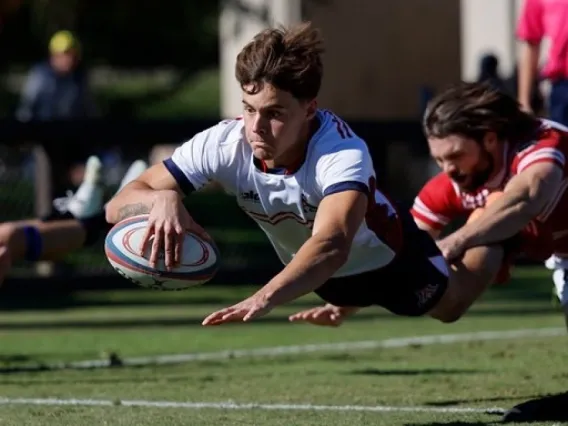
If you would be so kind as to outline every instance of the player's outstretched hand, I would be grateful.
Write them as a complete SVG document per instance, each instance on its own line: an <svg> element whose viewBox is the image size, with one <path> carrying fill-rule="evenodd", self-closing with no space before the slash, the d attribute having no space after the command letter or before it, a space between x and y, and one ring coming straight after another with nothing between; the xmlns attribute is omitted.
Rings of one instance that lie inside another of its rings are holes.
<svg viewBox="0 0 568 426"><path fill-rule="evenodd" d="M307 322L315 325L337 327L341 325L346 318L359 310L357 307L340 307L330 304L326 304L326 305L302 311L290 316L289 319L290 322Z"/></svg>
<svg viewBox="0 0 568 426"><path fill-rule="evenodd" d="M151 248L149 260L151 265L155 268L159 258L160 253L164 252L164 262L167 268L170 269L180 265L182 257L182 252L183 242L186 232L191 232L205 239L210 241L211 238L202 227L197 224L190 216L182 202L180 195L174 191L161 191L155 200L149 215L147 228L141 244L140 251L142 256L150 246Z"/></svg>
<svg viewBox="0 0 568 426"><path fill-rule="evenodd" d="M246 322L265 315L269 313L274 307L262 294L256 294L239 303L230 307L215 312L206 317L202 323L202 325L207 326L219 325L231 322Z"/></svg>

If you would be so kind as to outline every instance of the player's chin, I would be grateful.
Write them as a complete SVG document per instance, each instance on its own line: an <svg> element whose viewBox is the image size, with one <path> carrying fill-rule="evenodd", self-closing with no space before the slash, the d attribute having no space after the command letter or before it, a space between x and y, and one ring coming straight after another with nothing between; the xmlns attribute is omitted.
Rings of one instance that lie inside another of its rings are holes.
<svg viewBox="0 0 568 426"><path fill-rule="evenodd" d="M263 148L256 148L252 151L254 155L257 159L266 161L268 160L272 160L273 156L271 152Z"/></svg>

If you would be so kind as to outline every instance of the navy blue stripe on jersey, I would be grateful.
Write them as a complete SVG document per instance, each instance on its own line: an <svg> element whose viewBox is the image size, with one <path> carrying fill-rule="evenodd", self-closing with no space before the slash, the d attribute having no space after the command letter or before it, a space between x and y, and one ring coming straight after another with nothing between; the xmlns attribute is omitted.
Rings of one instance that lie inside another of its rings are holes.
<svg viewBox="0 0 568 426"><path fill-rule="evenodd" d="M166 168L174 178L182 191L186 195L196 190L195 189L194 185L193 185L182 171L175 163L171 158L166 159L162 162Z"/></svg>
<svg viewBox="0 0 568 426"><path fill-rule="evenodd" d="M369 193L369 189L367 185L361 182L355 181L347 181L345 182L341 182L331 185L325 190L323 195L326 196L337 193L352 190L358 191L367 194Z"/></svg>

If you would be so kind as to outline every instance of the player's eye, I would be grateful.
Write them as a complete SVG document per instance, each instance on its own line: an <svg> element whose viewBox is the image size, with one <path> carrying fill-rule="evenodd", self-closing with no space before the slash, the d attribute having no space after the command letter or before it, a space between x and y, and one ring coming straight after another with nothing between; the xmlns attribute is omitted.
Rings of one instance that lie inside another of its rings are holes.
<svg viewBox="0 0 568 426"><path fill-rule="evenodd" d="M247 114L253 114L255 112L254 109L248 106L246 106L245 105L244 110Z"/></svg>
<svg viewBox="0 0 568 426"><path fill-rule="evenodd" d="M280 118L282 114L278 111L271 111L268 113L268 117L271 119L276 119Z"/></svg>

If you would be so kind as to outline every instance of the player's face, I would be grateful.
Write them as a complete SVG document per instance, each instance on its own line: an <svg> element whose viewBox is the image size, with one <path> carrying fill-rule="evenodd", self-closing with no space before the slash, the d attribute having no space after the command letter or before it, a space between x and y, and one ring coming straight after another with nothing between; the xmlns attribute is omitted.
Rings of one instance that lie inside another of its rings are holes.
<svg viewBox="0 0 568 426"><path fill-rule="evenodd" d="M302 153L304 148L297 145L306 143L301 137L308 132L310 120L314 116L316 109L316 100L309 102L300 101L288 92L280 90L269 84L264 84L259 92L252 94L247 93L248 88L244 86L243 95L244 118L247 141L252 148L255 157L262 160L278 162L286 158L290 157L290 153L297 152L300 148Z"/></svg>
<svg viewBox="0 0 568 426"><path fill-rule="evenodd" d="M474 140L455 135L444 138L430 138L428 141L431 154L437 163L446 174L462 189L468 191L472 191L480 187L488 181L494 170L494 157L490 149Z"/></svg>

